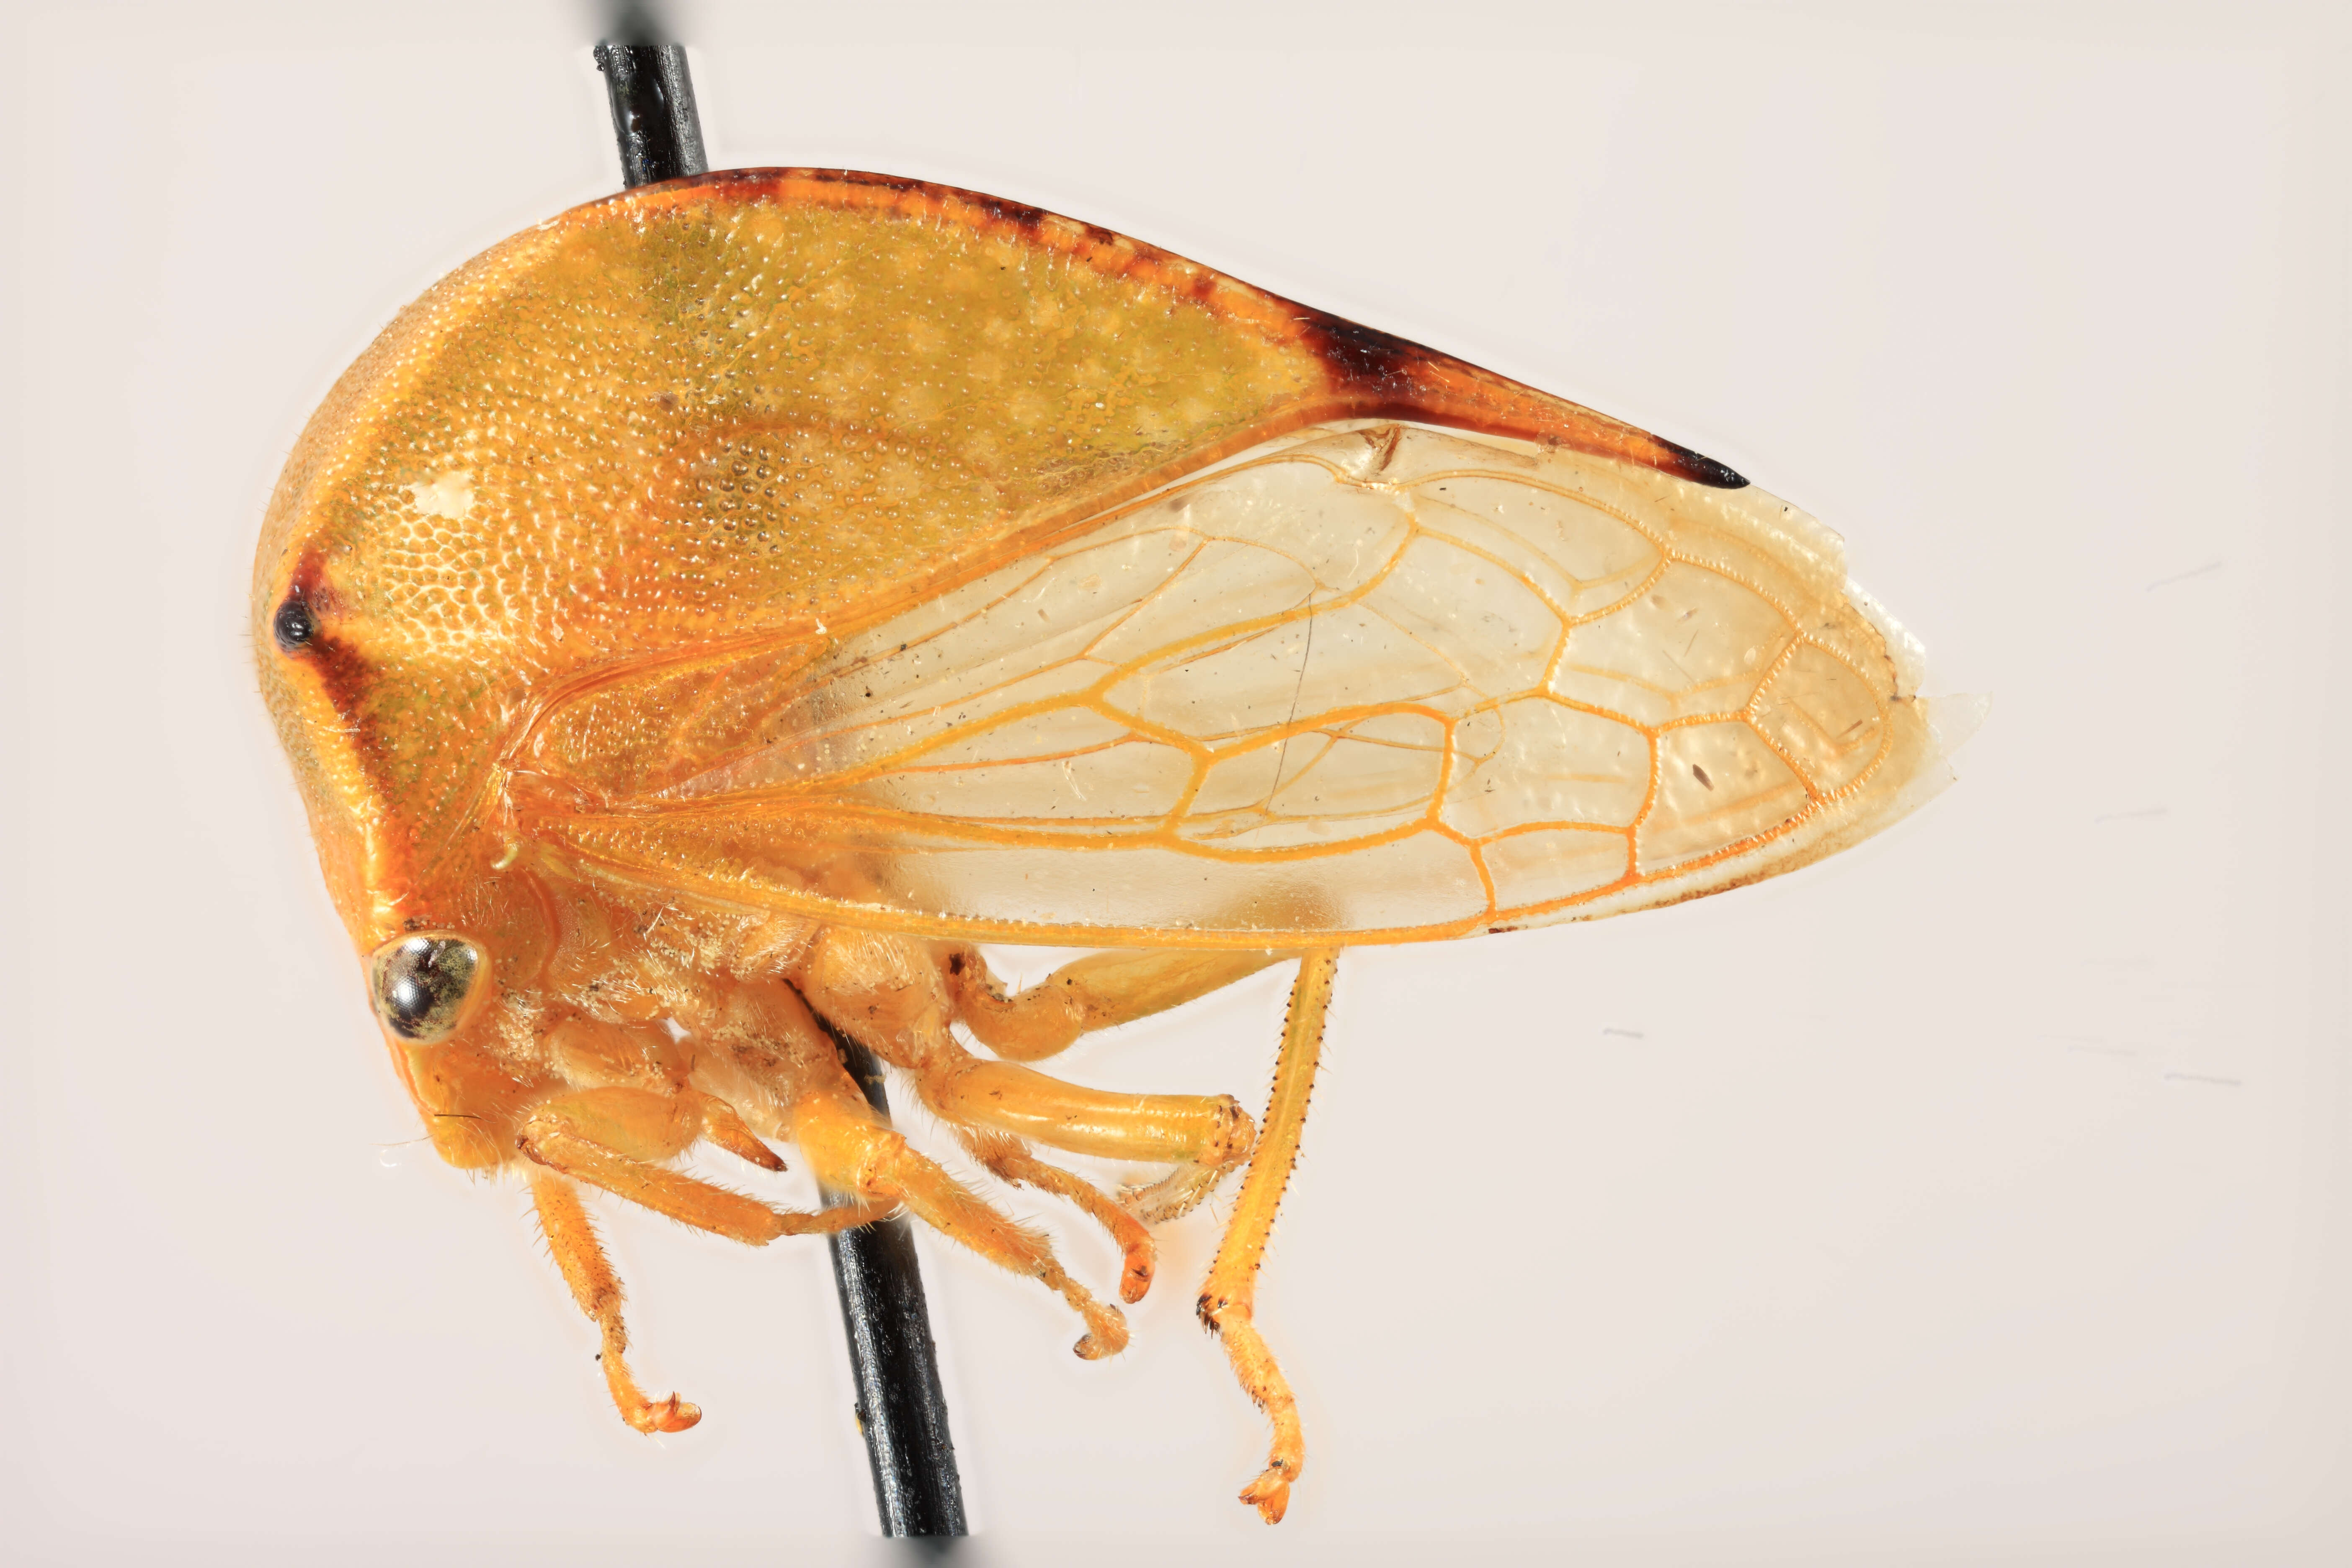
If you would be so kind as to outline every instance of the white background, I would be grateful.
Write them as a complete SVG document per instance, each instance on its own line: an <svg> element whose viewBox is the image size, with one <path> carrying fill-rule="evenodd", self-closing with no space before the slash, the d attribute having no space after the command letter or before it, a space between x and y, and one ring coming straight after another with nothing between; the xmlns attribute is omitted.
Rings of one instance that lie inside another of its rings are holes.
<svg viewBox="0 0 2352 1568"><path fill-rule="evenodd" d="M982 1562L1325 1562L2337 1563L2352 1547L2347 923L2347 31L2324 5L1250 5L683 6L714 164L841 163L969 185L1097 221L1625 417L1725 460L1846 533L1855 574L1922 635L1943 689L1993 697L1957 787L1883 840L1783 881L1630 920L1349 959L1303 1165L1270 1258L1265 1321L1301 1394L1311 1447L1289 1522L1269 1532L1232 1499L1262 1459L1264 1431L1189 1314L1212 1221L1178 1226L1129 1356L1082 1366L1067 1314L1039 1289L934 1246L926 1257ZM52 1563L835 1563L874 1530L829 1273L814 1241L754 1252L608 1210L646 1380L705 1404L699 1430L651 1442L621 1427L517 1189L439 1168L390 1073L248 675L244 597L256 527L282 455L331 379L402 304L472 252L617 183L588 14L565 6L338 8L224 3L16 12L8 36L11 431L5 593L5 994L0 994L0 1558ZM1118 1086L1263 1093L1281 1000L1277 975L1074 1054L1072 1076ZM1112 1279L1108 1247L1028 1194L1092 1279Z"/></svg>

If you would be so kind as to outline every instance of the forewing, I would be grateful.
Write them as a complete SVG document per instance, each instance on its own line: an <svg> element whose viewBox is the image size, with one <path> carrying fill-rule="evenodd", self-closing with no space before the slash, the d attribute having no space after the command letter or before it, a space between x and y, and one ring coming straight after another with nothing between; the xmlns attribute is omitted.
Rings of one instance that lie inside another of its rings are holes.
<svg viewBox="0 0 2352 1568"><path fill-rule="evenodd" d="M1924 721L1916 648L1848 589L1836 536L1756 489L1714 489L1601 458L1384 423L1314 429L1160 492L923 604L840 633L821 653L743 655L740 686L760 694L752 741L720 758L676 740L622 799L549 798L530 813L534 831L616 875L884 927L1049 942L1270 944L1412 940L1621 910L1713 890L1799 865L1892 820L1945 777ZM591 709L626 699L609 689L554 706L534 739L541 772L564 773L550 737L596 733ZM692 713L742 712L742 693L715 693L702 659Z"/></svg>

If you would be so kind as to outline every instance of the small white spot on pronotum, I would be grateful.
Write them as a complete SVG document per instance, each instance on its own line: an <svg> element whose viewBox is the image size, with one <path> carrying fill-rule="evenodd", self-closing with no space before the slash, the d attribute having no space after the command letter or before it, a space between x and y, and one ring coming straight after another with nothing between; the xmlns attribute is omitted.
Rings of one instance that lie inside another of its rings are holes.
<svg viewBox="0 0 2352 1568"><path fill-rule="evenodd" d="M470 472L463 470L450 470L428 481L405 487L415 508L421 515L461 521L468 515L475 502Z"/></svg>

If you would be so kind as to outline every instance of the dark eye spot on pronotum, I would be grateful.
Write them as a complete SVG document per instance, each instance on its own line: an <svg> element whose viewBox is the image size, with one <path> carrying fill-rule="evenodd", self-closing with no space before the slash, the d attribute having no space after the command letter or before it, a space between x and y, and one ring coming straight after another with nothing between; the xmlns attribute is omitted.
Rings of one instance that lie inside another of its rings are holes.
<svg viewBox="0 0 2352 1568"><path fill-rule="evenodd" d="M310 607L298 594L289 595L273 616L272 627L274 638L282 650L290 653L298 651L307 645L316 634L317 623Z"/></svg>

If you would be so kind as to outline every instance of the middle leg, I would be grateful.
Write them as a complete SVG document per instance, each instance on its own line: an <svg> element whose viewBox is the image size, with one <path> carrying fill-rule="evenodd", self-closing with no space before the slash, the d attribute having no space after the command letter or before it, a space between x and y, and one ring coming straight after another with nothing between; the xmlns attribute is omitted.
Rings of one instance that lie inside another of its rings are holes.
<svg viewBox="0 0 2352 1568"><path fill-rule="evenodd" d="M957 1042L948 1026L960 1017L1006 1055L1050 1055L1037 1037L1009 1035L983 1021L1022 1014L1026 1000L1041 997L1060 1009L1070 1033L1051 1035L1065 1045L1079 1027L1107 1026L1163 1009L1234 982L1276 960L1267 953L1109 952L1084 959L1007 1004L974 949L960 946L940 950L877 934L834 928L818 940L800 977L812 1003L884 1059L914 1074L919 1096L941 1118L971 1138L1001 1133L1069 1152L1176 1167L1166 1179L1126 1194L1127 1212L1148 1223L1173 1218L1192 1207L1246 1156L1255 1137L1250 1117L1231 1096L1119 1094L1082 1088L1011 1061L978 1059ZM1035 1184L1071 1197L1078 1177L1057 1172Z"/></svg>
<svg viewBox="0 0 2352 1568"><path fill-rule="evenodd" d="M729 1025L727 1044L742 1068L772 1086L767 1106L752 1105L801 1149L810 1171L823 1185L887 1211L902 1204L940 1234L1013 1272L1036 1279L1062 1296L1085 1321L1088 1331L1075 1351L1088 1359L1117 1353L1127 1342L1126 1321L1117 1310L1099 1303L1062 1268L1046 1238L996 1210L919 1152L873 1110L798 990L781 981L746 983L737 993L738 1016Z"/></svg>
<svg viewBox="0 0 2352 1568"><path fill-rule="evenodd" d="M1144 1223L1092 1184L1063 1169L1033 1157L1020 1140L1002 1132L966 1131L959 1135L968 1152L994 1175L1011 1184L1024 1184L1055 1194L1073 1204L1108 1231L1120 1249L1123 1260L1119 1293L1123 1302L1139 1303L1148 1292L1156 1269L1156 1247Z"/></svg>
<svg viewBox="0 0 2352 1568"><path fill-rule="evenodd" d="M959 1016L996 1056L1006 1060L1029 1061L1051 1056L1067 1047L1082 1034L1136 1021L1224 988L1289 956L1269 952L1108 951L1074 961L1015 994L1008 994L974 946L959 944L941 950L942 968Z"/></svg>

